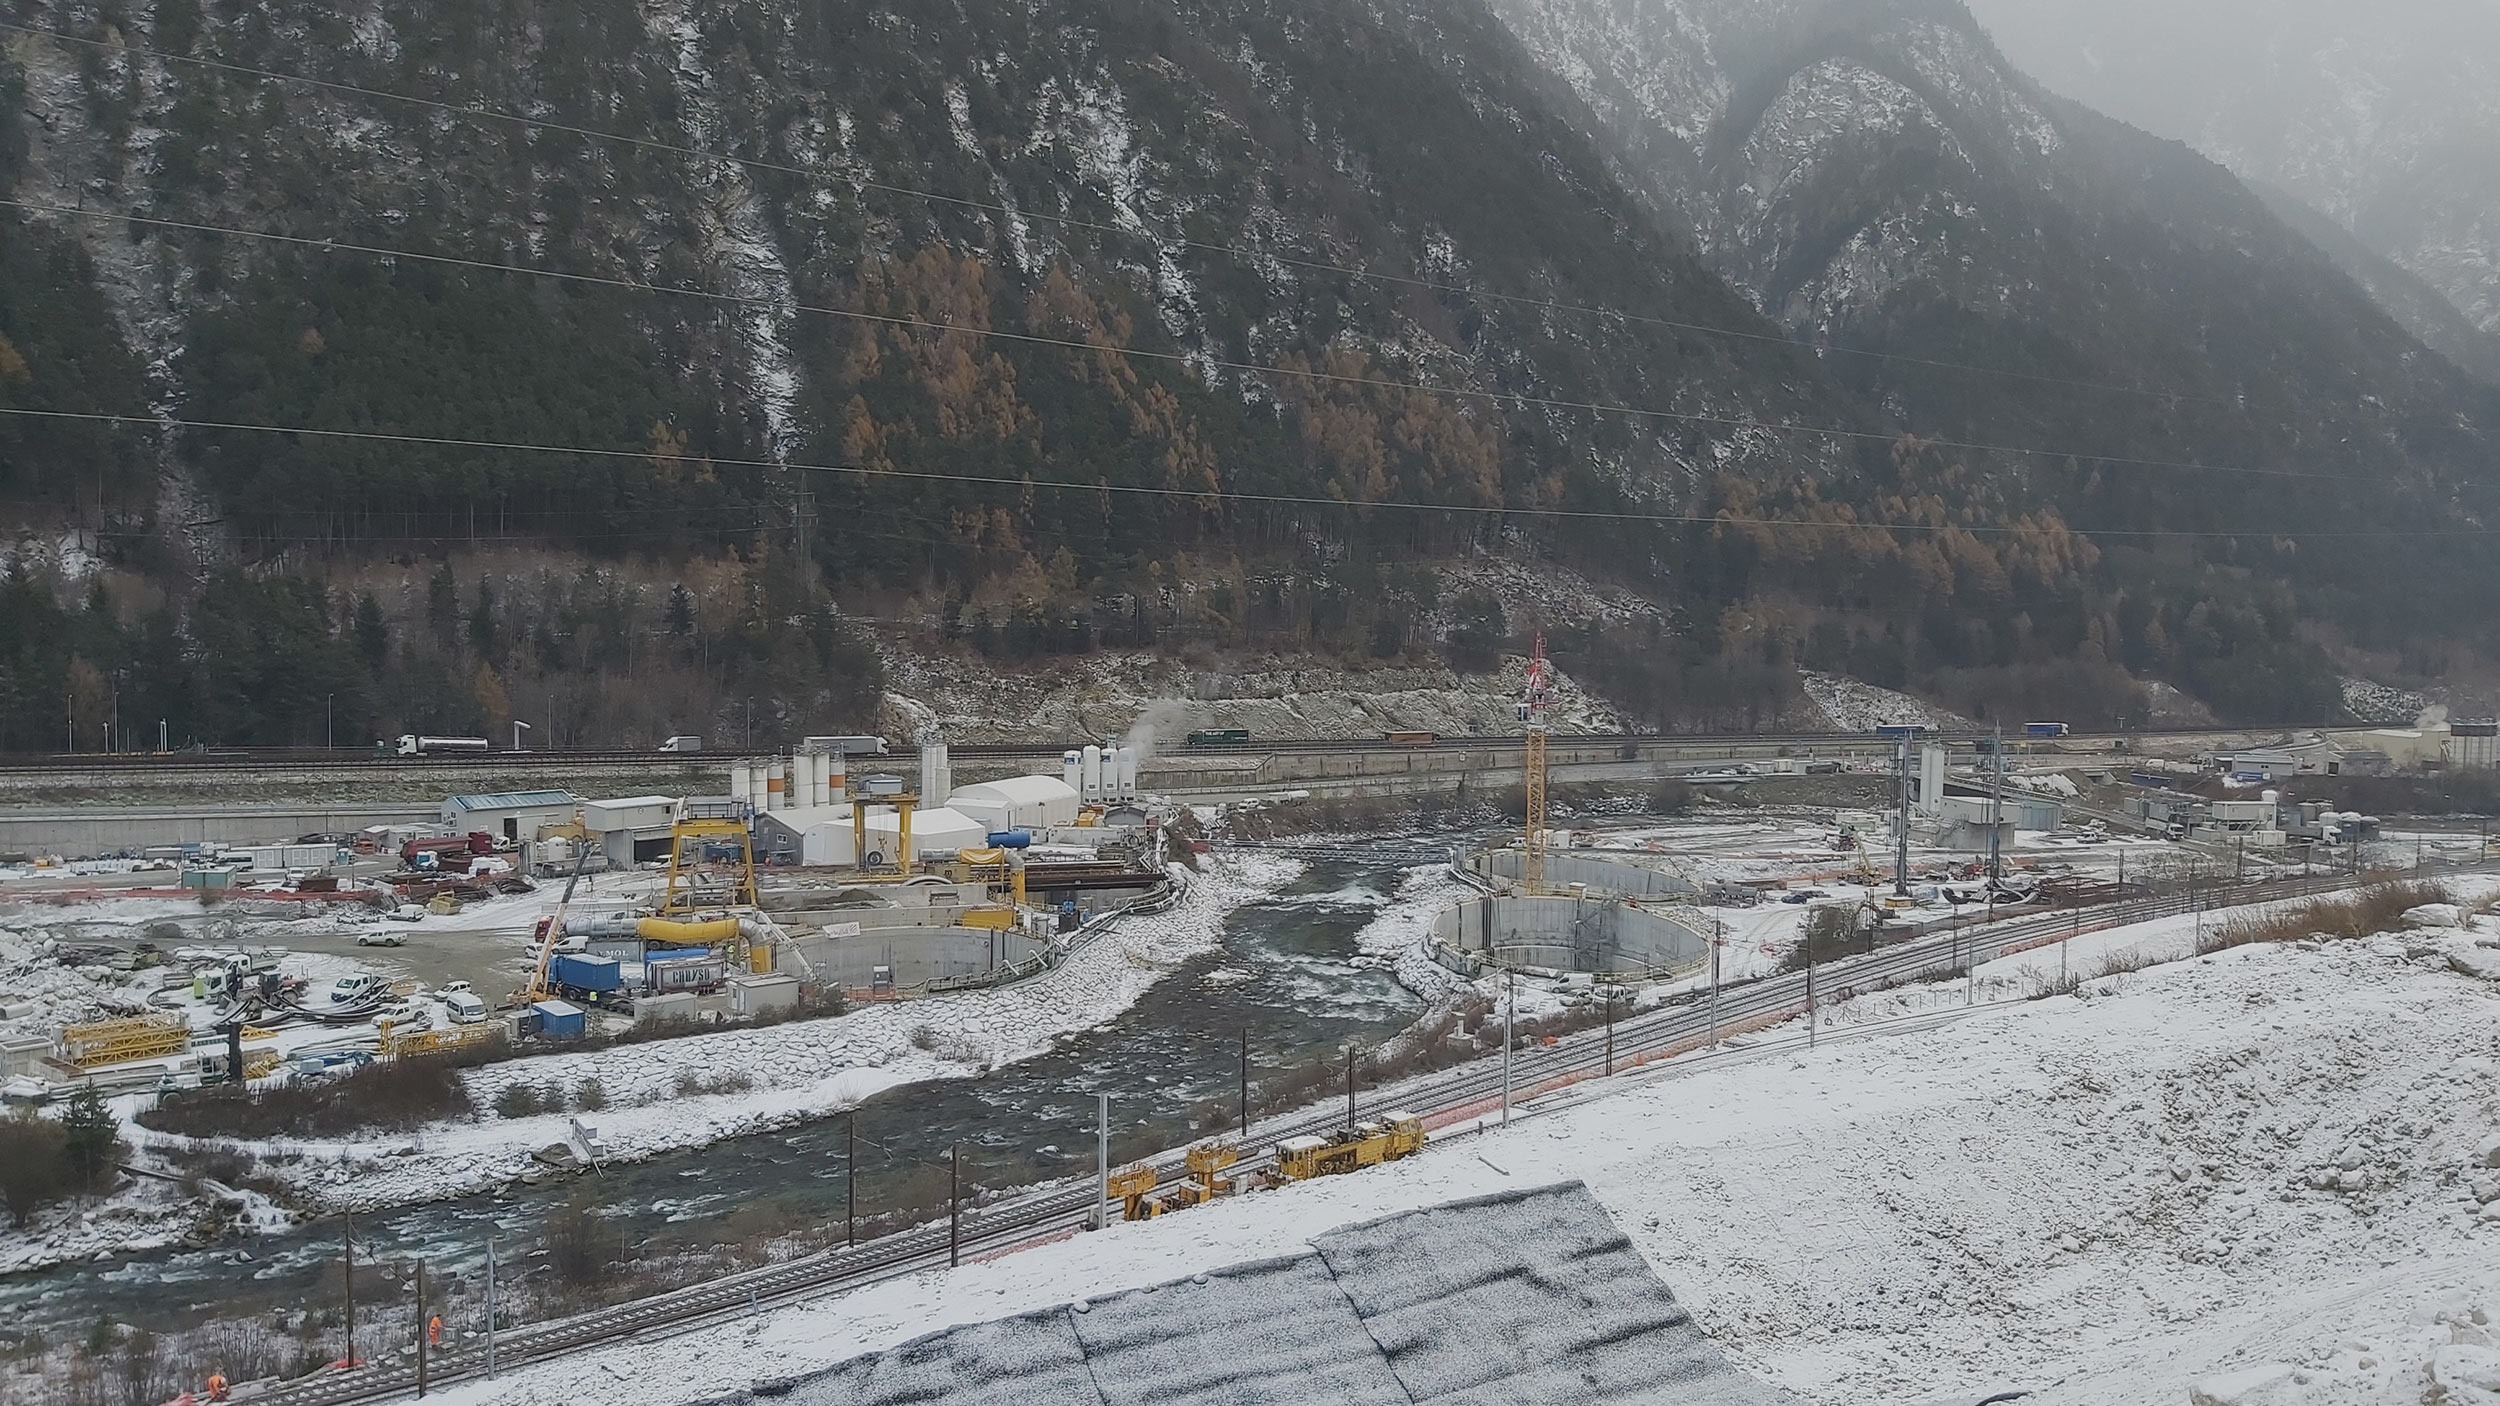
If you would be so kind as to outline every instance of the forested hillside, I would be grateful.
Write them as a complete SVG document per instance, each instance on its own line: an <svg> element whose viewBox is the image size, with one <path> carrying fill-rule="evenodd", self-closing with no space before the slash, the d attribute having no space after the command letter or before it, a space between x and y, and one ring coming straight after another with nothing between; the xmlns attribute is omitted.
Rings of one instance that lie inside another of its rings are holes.
<svg viewBox="0 0 2500 1406"><path fill-rule="evenodd" d="M1542 627L1566 663L1654 726L1740 723L1792 693L1799 662L1938 693L1957 709L2127 717L2138 676L2171 679L2237 717L2317 719L2332 709L2334 631L2444 642L2491 603L2473 561L2478 528L2492 406L2214 167L2134 142L2081 109L1945 103L1974 63L1956 6L1762 8L1789 21L1679 57L1644 32L1641 64L1695 68L1715 95L1669 163L1604 90L1547 71L1567 44L1472 1L1419 7L1340 0L968 0L939 17L908 5L479 0L66 5L16 0L0 114L0 477L24 538L0 604L0 747L92 746L107 718L167 718L175 740L307 742L545 718L559 745L647 742L660 729L768 737L864 722L881 686L871 632L893 646L1027 658L1116 645L1299 650L1353 662L1437 652L1471 663ZM1613 625L1445 587L1443 566L1486 554L1558 563L1659 606ZM1927 98L1917 116L1876 79Z"/></svg>

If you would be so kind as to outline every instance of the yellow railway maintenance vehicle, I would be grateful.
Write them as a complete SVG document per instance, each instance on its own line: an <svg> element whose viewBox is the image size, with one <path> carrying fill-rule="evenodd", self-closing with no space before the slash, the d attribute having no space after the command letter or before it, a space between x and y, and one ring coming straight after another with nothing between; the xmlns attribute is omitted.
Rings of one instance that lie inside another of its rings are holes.
<svg viewBox="0 0 2500 1406"><path fill-rule="evenodd" d="M1124 1219L1133 1221L1149 1219L1162 1213L1165 1208L1152 1194L1159 1178L1155 1168L1143 1161L1122 1168L1112 1173L1108 1180L1109 1195L1123 1204Z"/></svg>
<svg viewBox="0 0 2500 1406"><path fill-rule="evenodd" d="M1239 1162L1239 1150L1233 1143L1219 1139L1195 1144L1187 1150L1184 1158L1192 1176L1179 1184L1168 1199L1168 1209L1180 1209L1203 1204L1219 1197L1232 1194L1236 1187L1235 1180L1222 1174Z"/></svg>
<svg viewBox="0 0 2500 1406"><path fill-rule="evenodd" d="M1419 1115L1396 1110L1378 1120L1366 1121L1350 1129L1338 1129L1327 1137L1303 1136L1283 1140L1272 1149L1273 1167L1268 1176L1272 1184L1281 1185L1318 1176L1340 1174L1411 1155L1422 1148L1427 1138Z"/></svg>

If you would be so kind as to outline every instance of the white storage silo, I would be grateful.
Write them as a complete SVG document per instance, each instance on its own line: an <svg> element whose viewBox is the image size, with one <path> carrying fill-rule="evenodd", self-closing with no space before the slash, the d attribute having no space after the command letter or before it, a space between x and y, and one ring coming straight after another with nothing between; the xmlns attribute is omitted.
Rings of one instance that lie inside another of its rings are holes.
<svg viewBox="0 0 2500 1406"><path fill-rule="evenodd" d="M729 764L728 794L736 799L745 800L750 796L750 765L744 762L733 762Z"/></svg>
<svg viewBox="0 0 2500 1406"><path fill-rule="evenodd" d="M797 806L804 808L814 808L824 803L816 755L802 752L793 754L792 763L797 782Z"/></svg>
<svg viewBox="0 0 2500 1406"><path fill-rule="evenodd" d="M1088 802L1101 800L1102 794L1102 750L1097 744L1087 744L1081 751L1082 773L1081 797Z"/></svg>
<svg viewBox="0 0 2500 1406"><path fill-rule="evenodd" d="M1075 750L1069 750L1063 753L1063 782L1082 797L1083 789L1082 764L1081 753Z"/></svg>
<svg viewBox="0 0 2500 1406"><path fill-rule="evenodd" d="M1138 793L1139 754L1134 745L1122 745L1118 750L1119 757L1116 796L1123 800L1134 800Z"/></svg>
<svg viewBox="0 0 2500 1406"><path fill-rule="evenodd" d="M788 808L788 784L786 763L777 758L766 765L766 808L774 812Z"/></svg>
<svg viewBox="0 0 2500 1406"><path fill-rule="evenodd" d="M761 762L747 764L747 788L746 795L752 810L760 814L767 809L767 769Z"/></svg>

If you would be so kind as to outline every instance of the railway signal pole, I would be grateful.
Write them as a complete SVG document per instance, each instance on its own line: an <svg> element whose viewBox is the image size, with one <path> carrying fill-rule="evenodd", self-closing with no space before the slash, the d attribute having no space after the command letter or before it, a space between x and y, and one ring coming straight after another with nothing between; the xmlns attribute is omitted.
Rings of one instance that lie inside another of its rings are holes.
<svg viewBox="0 0 2500 1406"><path fill-rule="evenodd" d="M950 1269L960 1264L960 1145L950 1146L950 1199L949 1256Z"/></svg>

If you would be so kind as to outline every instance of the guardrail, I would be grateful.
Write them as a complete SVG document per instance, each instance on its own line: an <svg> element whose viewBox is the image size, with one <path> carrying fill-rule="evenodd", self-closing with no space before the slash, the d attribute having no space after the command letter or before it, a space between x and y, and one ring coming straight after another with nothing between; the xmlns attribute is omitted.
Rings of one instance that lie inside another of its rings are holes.
<svg viewBox="0 0 2500 1406"><path fill-rule="evenodd" d="M1715 1004L1670 1006L1513 1053L1507 1079L1492 1056L1374 1088L1360 1097L1371 1110L1410 1109L1443 1132L1507 1109L1524 1117L1525 1105L1596 1079L1637 1071L1806 1015L1855 992L1961 971L2048 942L2215 906L2294 900L2407 875L2373 874L2281 879L2231 886L2227 904L2214 905L2211 890L2013 919L1878 949L1811 969L1723 987ZM790 1298L871 1284L966 1257L979 1258L1064 1237L1090 1225L1102 1207L1091 1185L1049 1184L962 1215L960 1235L951 1242L946 1222L931 1222L859 1245L746 1271L613 1307L498 1334L498 1368L516 1366L631 1337L692 1331ZM417 1386L413 1364L320 1375L276 1386L253 1397L267 1406L339 1406L403 1395ZM1343 1122L1334 1102L1255 1122L1242 1139L1246 1151L1295 1135L1327 1131ZM1834 1039L1862 1038L1885 1027L1859 1027L1826 1035L1811 1024L1805 1033L1749 1049L1728 1048L1675 1067L1679 1072ZM484 1372L483 1348L467 1347L433 1357L428 1383L443 1386ZM2495 865L2481 862L2426 865L2421 874L2491 871ZM1886 1024L1889 1028L1918 1029L1956 1016L1940 1012ZM1245 1178L1270 1163L1264 1152L1246 1154L1235 1173ZM1181 1167L1181 1150L1146 1159L1163 1172Z"/></svg>

